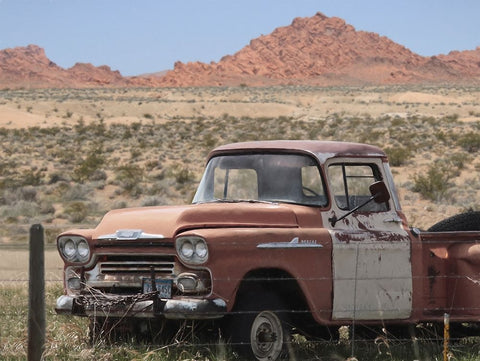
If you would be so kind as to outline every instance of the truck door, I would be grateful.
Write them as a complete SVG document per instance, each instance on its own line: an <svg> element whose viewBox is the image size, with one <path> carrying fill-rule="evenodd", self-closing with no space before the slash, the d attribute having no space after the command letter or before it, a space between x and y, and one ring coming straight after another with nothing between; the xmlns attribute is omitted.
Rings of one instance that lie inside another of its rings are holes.
<svg viewBox="0 0 480 361"><path fill-rule="evenodd" d="M380 159L353 160L349 159L331 160L327 167L328 180L332 198L332 209L324 215L324 225L330 228L333 246L332 270L333 274L333 300L332 319L355 319L359 320L404 319L409 318L412 310L412 276L409 238L395 209L396 203L392 199L382 204L371 202L332 226L328 219L334 216L338 217L361 204L370 197L369 187L372 183L384 179L384 167Z"/></svg>

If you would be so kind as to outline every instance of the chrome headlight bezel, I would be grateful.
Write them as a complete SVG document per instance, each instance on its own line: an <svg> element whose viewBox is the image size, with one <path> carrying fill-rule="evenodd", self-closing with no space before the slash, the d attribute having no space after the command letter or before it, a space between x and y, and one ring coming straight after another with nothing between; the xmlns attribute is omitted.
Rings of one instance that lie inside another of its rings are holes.
<svg viewBox="0 0 480 361"><path fill-rule="evenodd" d="M176 239L176 250L178 255L183 262L196 265L205 263L208 259L209 255L208 246L204 238L197 236L181 236Z"/></svg>
<svg viewBox="0 0 480 361"><path fill-rule="evenodd" d="M73 263L86 263L90 258L91 252L90 247L87 240L83 237L77 236L61 236L58 240L58 249L61 256L66 262Z"/></svg>

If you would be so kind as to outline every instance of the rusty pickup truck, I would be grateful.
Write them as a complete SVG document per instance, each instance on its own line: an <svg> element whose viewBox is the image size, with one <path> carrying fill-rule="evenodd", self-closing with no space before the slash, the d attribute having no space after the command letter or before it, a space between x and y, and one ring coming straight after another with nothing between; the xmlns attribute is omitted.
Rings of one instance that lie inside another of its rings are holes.
<svg viewBox="0 0 480 361"><path fill-rule="evenodd" d="M276 360L284 354L292 331L318 337L339 326L352 324L411 325L421 322L441 322L446 312L453 323L476 322L480 321L480 212L470 212L439 223L427 231L410 228L400 205L386 154L377 147L363 144L325 141L260 141L223 145L210 152L205 170L191 205L161 206L113 210L107 213L95 229L68 230L57 237L58 250L64 261L64 294L57 299L56 308L57 313L90 317L93 331L110 320L125 320L138 332L148 332L153 324L166 333L181 320L216 320L230 342L241 347L259 360Z"/></svg>

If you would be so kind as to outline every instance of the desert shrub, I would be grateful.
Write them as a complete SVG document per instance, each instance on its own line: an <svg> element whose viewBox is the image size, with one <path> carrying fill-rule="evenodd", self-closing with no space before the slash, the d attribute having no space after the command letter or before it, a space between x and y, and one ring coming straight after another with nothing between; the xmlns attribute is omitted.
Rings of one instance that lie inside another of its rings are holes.
<svg viewBox="0 0 480 361"><path fill-rule="evenodd" d="M53 244L56 242L56 238L62 231L62 229L61 228L53 227L45 227L45 240L47 244Z"/></svg>
<svg viewBox="0 0 480 361"><path fill-rule="evenodd" d="M98 170L103 166L105 162L105 158L102 154L102 147L100 146L90 151L86 158L79 163L74 169L72 176L72 179L79 182L84 182L91 177Z"/></svg>
<svg viewBox="0 0 480 361"><path fill-rule="evenodd" d="M412 156L412 152L408 148L400 147L389 147L384 149L388 157L390 165L396 167L398 167L404 165L408 159Z"/></svg>
<svg viewBox="0 0 480 361"><path fill-rule="evenodd" d="M149 196L142 200L141 205L142 206L155 206L162 205L166 204L165 200L162 198L158 196Z"/></svg>
<svg viewBox="0 0 480 361"><path fill-rule="evenodd" d="M48 182L49 185L55 184L61 181L65 181L65 178L64 178L62 173L58 172L55 172L51 174L49 179Z"/></svg>
<svg viewBox="0 0 480 361"><path fill-rule="evenodd" d="M12 205L19 201L32 202L32 203L36 202L37 198L37 189L32 186L28 186L15 189L9 188L5 189L1 198L1 204Z"/></svg>
<svg viewBox="0 0 480 361"><path fill-rule="evenodd" d="M114 202L111 208L112 209L118 209L127 208L128 206L127 202L122 200Z"/></svg>
<svg viewBox="0 0 480 361"><path fill-rule="evenodd" d="M74 130L76 131L78 135L82 135L86 133L87 129L85 122L83 118L84 117L80 117L77 122L74 126Z"/></svg>
<svg viewBox="0 0 480 361"><path fill-rule="evenodd" d="M107 173L104 171L100 169L96 169L93 173L90 178L90 180L95 182L96 181L103 181L107 179Z"/></svg>
<svg viewBox="0 0 480 361"><path fill-rule="evenodd" d="M7 206L3 206L1 212L3 217L20 217L18 216L30 218L35 217L39 214L39 207L37 203L23 200L18 201L13 203Z"/></svg>
<svg viewBox="0 0 480 361"><path fill-rule="evenodd" d="M176 165L172 171L172 173L174 177L177 184L182 185L188 184L194 180L194 173L184 166Z"/></svg>
<svg viewBox="0 0 480 361"><path fill-rule="evenodd" d="M462 152L458 152L460 153L453 153L451 154L443 160L446 166L450 167L453 170L457 169L458 171L463 169L466 167L466 163L468 163L472 160L472 156L470 154Z"/></svg>
<svg viewBox="0 0 480 361"><path fill-rule="evenodd" d="M87 205L83 202L79 201L75 201L68 204L65 209L64 212L68 220L69 220L73 223L79 223L83 221L84 221L88 214L88 209Z"/></svg>
<svg viewBox="0 0 480 361"><path fill-rule="evenodd" d="M57 190L63 193L59 195L62 199L62 201L76 201L83 200L87 200L92 191L92 185L75 184L71 186L67 183L62 183L58 184Z"/></svg>
<svg viewBox="0 0 480 361"><path fill-rule="evenodd" d="M449 168L446 164L441 164L437 162L428 168L427 172L422 174L414 174L414 180L413 191L421 194L426 199L434 201L439 201L444 198L445 195L450 186L450 182L458 173L458 168L456 169Z"/></svg>
<svg viewBox="0 0 480 361"><path fill-rule="evenodd" d="M43 175L43 171L41 170L28 169L23 171L20 175L18 180L16 183L17 186L37 186L41 184L42 183Z"/></svg>
<svg viewBox="0 0 480 361"><path fill-rule="evenodd" d="M161 169L162 167L162 165L160 161L158 160L149 160L145 162L145 167L147 171L151 171L154 169Z"/></svg>
<svg viewBox="0 0 480 361"><path fill-rule="evenodd" d="M136 189L138 185L142 180L144 176L144 171L137 165L131 164L127 164L129 165L124 165L117 167L115 171L116 175L116 180L123 189L131 194L136 193Z"/></svg>
<svg viewBox="0 0 480 361"><path fill-rule="evenodd" d="M37 197L37 190L35 187L31 186L24 186L26 187L19 188L15 193L17 194L17 198L28 202L35 202Z"/></svg>
<svg viewBox="0 0 480 361"><path fill-rule="evenodd" d="M458 144L465 150L470 153L474 153L479 151L480 149L480 134L478 133L470 132L458 138Z"/></svg>
<svg viewBox="0 0 480 361"><path fill-rule="evenodd" d="M56 210L55 209L55 208L51 202L44 202L40 203L40 208L39 210L40 214L45 215L50 214L54 214Z"/></svg>

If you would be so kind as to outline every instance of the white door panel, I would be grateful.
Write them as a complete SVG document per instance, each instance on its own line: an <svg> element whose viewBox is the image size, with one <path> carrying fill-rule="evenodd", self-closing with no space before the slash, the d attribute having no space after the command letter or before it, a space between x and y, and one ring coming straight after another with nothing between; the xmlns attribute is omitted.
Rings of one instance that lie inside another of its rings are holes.
<svg viewBox="0 0 480 361"><path fill-rule="evenodd" d="M365 238L361 241L345 243L339 241L337 232L331 232L334 240L333 253L333 275L334 279L333 286L334 296L332 319L351 319L366 320L389 319L404 319L410 317L411 311L412 283L410 257L410 245L408 241L381 241Z"/></svg>

